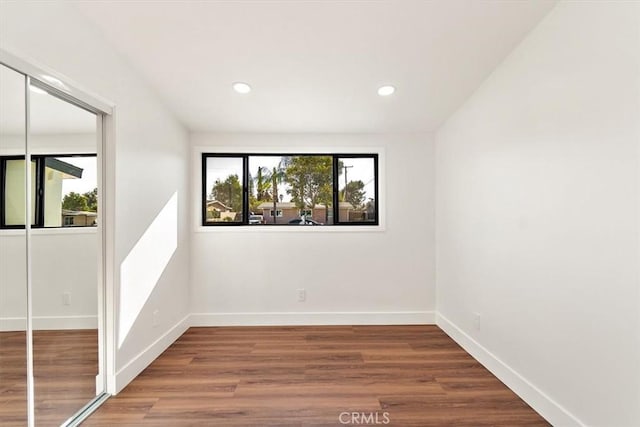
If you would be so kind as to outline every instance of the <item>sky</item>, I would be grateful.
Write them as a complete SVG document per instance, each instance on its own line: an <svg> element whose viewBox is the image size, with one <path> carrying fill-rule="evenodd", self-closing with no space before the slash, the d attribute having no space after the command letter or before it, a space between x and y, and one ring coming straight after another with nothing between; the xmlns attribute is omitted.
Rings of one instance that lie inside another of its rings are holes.
<svg viewBox="0 0 640 427"><path fill-rule="evenodd" d="M57 157L58 160L68 163L83 169L82 178L80 179L64 179L62 186L62 197L71 192L74 192L82 194L91 191L97 187L97 157Z"/></svg>
<svg viewBox="0 0 640 427"><path fill-rule="evenodd" d="M242 159L230 157L209 157L207 160L207 169L206 173L207 183L207 194L209 194L214 182L219 178L222 182L230 175L237 174L242 182ZM347 170L348 181L354 181L361 180L365 185L365 190L367 199L374 198L375 191L374 186L374 180L373 159L369 158L343 158L342 161L345 166L353 166ZM282 160L282 156L249 156L249 171L251 176L255 179L259 167L265 167L271 171ZM278 193L283 195L283 202L290 202L292 197L285 191L290 187L284 183L278 186ZM343 189L345 185L345 176L344 171L339 178L339 190Z"/></svg>
<svg viewBox="0 0 640 427"><path fill-rule="evenodd" d="M375 193L374 168L374 162L372 158L343 158L342 161L344 166L353 166L347 169L348 182L360 180L365 184L364 190L365 190L367 199L374 198ZM345 188L345 174L344 171L339 177L339 191Z"/></svg>

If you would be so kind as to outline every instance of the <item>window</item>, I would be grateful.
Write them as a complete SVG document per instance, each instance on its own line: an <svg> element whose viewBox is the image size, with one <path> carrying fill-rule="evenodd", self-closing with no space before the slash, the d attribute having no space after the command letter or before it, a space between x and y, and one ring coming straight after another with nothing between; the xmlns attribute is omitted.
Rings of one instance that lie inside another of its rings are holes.
<svg viewBox="0 0 640 427"><path fill-rule="evenodd" d="M217 156L204 159L205 184L204 207L204 224L243 224L243 211L244 173L244 158L236 156Z"/></svg>
<svg viewBox="0 0 640 427"><path fill-rule="evenodd" d="M31 156L31 195L32 199L31 223L34 228L46 228L70 226L82 226L89 227L97 225L97 164L95 154L87 155L35 155ZM0 158L0 228L24 228L25 187L24 164L24 156L5 156Z"/></svg>
<svg viewBox="0 0 640 427"><path fill-rule="evenodd" d="M340 221L347 223L375 223L377 216L377 197L375 196L377 187L376 176L376 158L370 157L343 156L338 158L338 164L340 179L339 185Z"/></svg>
<svg viewBox="0 0 640 427"><path fill-rule="evenodd" d="M202 153L202 225L290 225L295 224L324 225L378 225L378 154L223 154Z"/></svg>

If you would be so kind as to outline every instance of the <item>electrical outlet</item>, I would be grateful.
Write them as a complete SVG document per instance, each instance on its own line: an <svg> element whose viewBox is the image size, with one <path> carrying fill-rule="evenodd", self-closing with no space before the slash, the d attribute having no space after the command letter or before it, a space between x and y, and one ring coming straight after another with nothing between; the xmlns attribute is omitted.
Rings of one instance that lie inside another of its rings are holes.
<svg viewBox="0 0 640 427"><path fill-rule="evenodd" d="M299 303L300 302L305 302L306 300L306 290L304 289L297 289L297 294Z"/></svg>
<svg viewBox="0 0 640 427"><path fill-rule="evenodd" d="M159 326L160 321L159 310L158 311L157 309L153 311L153 318L152 322L154 328L155 327Z"/></svg>
<svg viewBox="0 0 640 427"><path fill-rule="evenodd" d="M474 313L474 325L476 330L479 331L481 327L481 315L478 313Z"/></svg>
<svg viewBox="0 0 640 427"><path fill-rule="evenodd" d="M67 306L71 305L70 296L70 292L64 292L63 295L63 305Z"/></svg>

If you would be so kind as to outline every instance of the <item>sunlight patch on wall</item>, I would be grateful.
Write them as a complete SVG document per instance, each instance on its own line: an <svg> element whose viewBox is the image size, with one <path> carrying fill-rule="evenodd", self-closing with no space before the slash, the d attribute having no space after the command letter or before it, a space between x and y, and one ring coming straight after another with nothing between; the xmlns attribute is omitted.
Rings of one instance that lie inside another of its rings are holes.
<svg viewBox="0 0 640 427"><path fill-rule="evenodd" d="M118 337L118 348L121 347L147 300L150 296L177 248L178 222L177 191L166 204L121 264L120 279L120 309Z"/></svg>

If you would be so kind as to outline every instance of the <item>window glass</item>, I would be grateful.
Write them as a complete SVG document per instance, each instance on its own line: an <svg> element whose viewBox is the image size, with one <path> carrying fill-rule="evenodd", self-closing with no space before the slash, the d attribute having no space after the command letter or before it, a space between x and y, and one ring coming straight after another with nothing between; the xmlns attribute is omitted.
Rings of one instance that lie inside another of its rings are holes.
<svg viewBox="0 0 640 427"><path fill-rule="evenodd" d="M45 157L43 181L44 189L44 227L70 226L75 227L88 227L97 225L97 158L93 156L75 156L71 157Z"/></svg>
<svg viewBox="0 0 640 427"><path fill-rule="evenodd" d="M342 223L371 223L376 222L377 215L376 208L376 166L374 157L342 157L338 159L339 203L339 221Z"/></svg>
<svg viewBox="0 0 640 427"><path fill-rule="evenodd" d="M205 187L206 201L206 217L205 221L208 223L243 223L243 157L206 157L206 183Z"/></svg>
<svg viewBox="0 0 640 427"><path fill-rule="evenodd" d="M24 226L25 212L25 159L8 159L5 161L4 180L4 187L3 191L4 197L4 225L9 226ZM36 163L32 161L31 174L31 223L35 225L36 191Z"/></svg>
<svg viewBox="0 0 640 427"><path fill-rule="evenodd" d="M272 156L249 156L248 160L250 181L249 204L252 214L262 215L264 219L264 224L288 224L306 214L309 219L313 219L322 224L332 224L333 174L333 156L321 155L304 155L282 156L270 155Z"/></svg>

